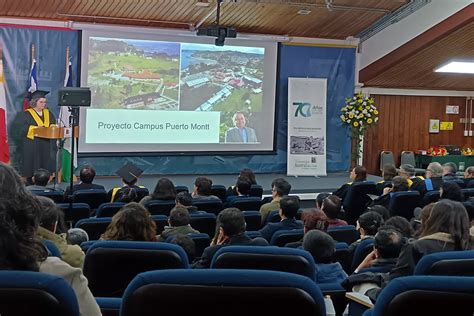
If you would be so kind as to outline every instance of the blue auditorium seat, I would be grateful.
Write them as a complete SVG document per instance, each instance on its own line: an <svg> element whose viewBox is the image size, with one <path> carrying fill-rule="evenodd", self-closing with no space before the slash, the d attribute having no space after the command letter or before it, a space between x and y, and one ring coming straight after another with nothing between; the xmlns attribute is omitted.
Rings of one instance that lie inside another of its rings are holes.
<svg viewBox="0 0 474 316"><path fill-rule="evenodd" d="M373 251L374 240L372 238L368 238L363 240L359 243L354 251L350 271L353 272L366 257L369 253Z"/></svg>
<svg viewBox="0 0 474 316"><path fill-rule="evenodd" d="M257 211L260 209L261 203L261 198L255 197L235 197L235 198L230 201L232 202L229 202L228 207L235 207L242 211Z"/></svg>
<svg viewBox="0 0 474 316"><path fill-rule="evenodd" d="M261 213L258 211L254 211L251 210L247 211L243 211L242 213L244 214L246 225L246 230L255 231L260 229L261 227Z"/></svg>
<svg viewBox="0 0 474 316"><path fill-rule="evenodd" d="M216 227L216 215L212 213L201 213L199 214L190 214L190 218L191 220L190 225L201 233L205 233L209 235L210 236L214 236Z"/></svg>
<svg viewBox="0 0 474 316"><path fill-rule="evenodd" d="M225 202L226 198L227 189L226 188L224 185L213 184L211 187L211 195L213 195L217 197L223 202Z"/></svg>
<svg viewBox="0 0 474 316"><path fill-rule="evenodd" d="M150 213L150 214L155 215L162 215L169 216L171 210L175 207L176 203L175 200L148 200L144 205Z"/></svg>
<svg viewBox="0 0 474 316"><path fill-rule="evenodd" d="M65 216L65 221L66 223L70 223L71 226L75 226L78 221L82 219L86 219L90 217L91 211L90 206L86 203L72 203L72 209L70 209L70 203L60 203L56 205L64 212Z"/></svg>
<svg viewBox="0 0 474 316"><path fill-rule="evenodd" d="M43 239L42 241L43 245L47 248L48 252L49 255L52 256L56 257L61 258L61 253L57 246L51 241L49 240Z"/></svg>
<svg viewBox="0 0 474 316"><path fill-rule="evenodd" d="M257 197L261 199L263 194L263 187L260 185L256 184L252 184L251 186L250 193L249 195L253 197Z"/></svg>
<svg viewBox="0 0 474 316"><path fill-rule="evenodd" d="M272 236L271 241L270 239L270 244L282 247L284 247L287 243L300 241L303 238L304 234L304 229L300 228L302 229L282 230L276 231Z"/></svg>
<svg viewBox="0 0 474 316"><path fill-rule="evenodd" d="M342 226L337 226L328 228L327 232L332 238L338 242L344 242L348 244L349 245L356 241L359 237L359 234L354 225L344 225Z"/></svg>
<svg viewBox="0 0 474 316"><path fill-rule="evenodd" d="M469 251L453 251L433 253L422 257L415 267L414 275L438 275L461 276L474 276L474 249Z"/></svg>
<svg viewBox="0 0 474 316"><path fill-rule="evenodd" d="M89 189L87 190L80 190L74 191L73 196L73 202L76 203L85 203L89 205L92 210L97 209L100 205L100 204L108 202L107 199L107 193L105 190L99 189Z"/></svg>
<svg viewBox="0 0 474 316"><path fill-rule="evenodd" d="M205 200L203 201L193 201L192 205L198 208L198 210L205 211L209 213L213 213L216 215L223 209L223 205L222 201L218 200Z"/></svg>
<svg viewBox="0 0 474 316"><path fill-rule="evenodd" d="M113 217L125 204L126 203L118 202L109 202L107 203L102 203L98 208L96 212L96 217Z"/></svg>
<svg viewBox="0 0 474 316"><path fill-rule="evenodd" d="M427 205L431 203L437 202L440 198L440 191L438 190L433 190L435 191L430 191L426 192L422 198L421 205L422 207Z"/></svg>
<svg viewBox="0 0 474 316"><path fill-rule="evenodd" d="M421 199L420 193L417 191L406 191L404 192L397 192L389 193L391 197L390 196L390 201L388 209L391 216L401 216L405 218L410 221L413 216L414 209L420 205Z"/></svg>

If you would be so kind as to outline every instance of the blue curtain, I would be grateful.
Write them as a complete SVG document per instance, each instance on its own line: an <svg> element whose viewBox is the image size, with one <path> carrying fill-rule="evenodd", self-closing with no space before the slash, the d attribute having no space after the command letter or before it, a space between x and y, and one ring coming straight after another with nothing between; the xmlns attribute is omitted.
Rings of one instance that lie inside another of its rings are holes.
<svg viewBox="0 0 474 316"><path fill-rule="evenodd" d="M70 54L73 67L73 87L77 83L79 47L79 31L74 31L43 28L32 28L3 25L0 29L0 45L3 49L3 58L6 86L7 108L7 121L11 161L14 166L18 164L21 157L16 153L16 149L19 137L15 123L15 119L19 113L23 111L23 103L29 83L29 75L31 64L31 46L35 45L35 54L38 70L38 89L50 91L48 97L48 107L57 117L60 109L57 105L57 90L63 86L66 66L66 48L70 47Z"/></svg>

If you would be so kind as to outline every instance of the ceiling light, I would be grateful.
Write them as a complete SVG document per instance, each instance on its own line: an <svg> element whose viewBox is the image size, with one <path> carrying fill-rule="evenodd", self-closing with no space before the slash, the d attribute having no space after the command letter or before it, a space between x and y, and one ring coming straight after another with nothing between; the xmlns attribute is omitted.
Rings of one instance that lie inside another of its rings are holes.
<svg viewBox="0 0 474 316"><path fill-rule="evenodd" d="M208 7L210 4L209 0L198 0L195 4L196 6L201 7Z"/></svg>
<svg viewBox="0 0 474 316"><path fill-rule="evenodd" d="M443 65L439 67L434 70L435 72L454 73L461 73L474 74L474 63L473 61L469 62L465 61L452 61L447 64Z"/></svg>

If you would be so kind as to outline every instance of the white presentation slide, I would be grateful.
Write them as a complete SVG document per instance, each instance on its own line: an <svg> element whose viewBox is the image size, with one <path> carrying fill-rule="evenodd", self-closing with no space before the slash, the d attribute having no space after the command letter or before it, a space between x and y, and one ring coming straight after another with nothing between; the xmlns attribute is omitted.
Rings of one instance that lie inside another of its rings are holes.
<svg viewBox="0 0 474 316"><path fill-rule="evenodd" d="M95 31L83 31L81 87L90 87L92 95L91 108L81 108L79 149L81 153L200 152L273 151L277 46L276 42L248 40L227 39L224 47L214 46L212 37L181 37L116 34L106 34Z"/></svg>

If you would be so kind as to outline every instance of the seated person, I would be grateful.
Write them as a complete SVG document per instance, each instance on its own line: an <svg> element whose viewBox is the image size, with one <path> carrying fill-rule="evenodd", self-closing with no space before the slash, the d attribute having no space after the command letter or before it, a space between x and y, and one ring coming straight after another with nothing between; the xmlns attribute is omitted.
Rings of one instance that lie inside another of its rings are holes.
<svg viewBox="0 0 474 316"><path fill-rule="evenodd" d="M48 170L40 168L35 171L32 178L33 184L26 187L26 189L27 189L33 193L36 191L44 192L57 191L61 191L61 189L52 187L53 186L48 186L49 181L50 183L51 178L51 174Z"/></svg>
<svg viewBox="0 0 474 316"><path fill-rule="evenodd" d="M91 166L84 166L80 171L80 178L81 182L77 184L73 185L73 192L80 190L97 189L101 190L105 190L104 186L92 183L96 175L96 173L95 169ZM65 191L65 195L66 197L71 194L70 193L70 186L67 186Z"/></svg>
<svg viewBox="0 0 474 316"><path fill-rule="evenodd" d="M256 134L254 129L246 126L247 122L245 116L243 112L236 112L232 118L234 125L235 126L229 129L225 132L225 143L256 143L257 139Z"/></svg>
<svg viewBox="0 0 474 316"><path fill-rule="evenodd" d="M343 269L339 262L333 263L333 257L336 251L335 242L327 233L317 230L311 230L303 237L303 249L311 253L314 259L316 266L316 277L315 282L319 284L330 283L340 283L347 278L347 274Z"/></svg>
<svg viewBox="0 0 474 316"><path fill-rule="evenodd" d="M360 215L359 219L357 220L357 224L356 228L359 232L361 238L352 243L349 247L349 251L352 255L358 246L364 239L369 238L373 239L379 228L383 223L383 219L381 215L373 211L369 211Z"/></svg>
<svg viewBox="0 0 474 316"><path fill-rule="evenodd" d="M321 209L322 207L323 202L325 198L326 198L332 194L331 192L320 192L322 193L318 193L316 197L316 208Z"/></svg>
<svg viewBox="0 0 474 316"><path fill-rule="evenodd" d="M177 193L175 201L176 203L175 207L180 207L185 208L188 210L189 214L194 214L207 213L204 211L199 211L196 206L192 206L193 199L191 194L188 192L184 191Z"/></svg>
<svg viewBox="0 0 474 316"><path fill-rule="evenodd" d="M173 236L169 242L170 243L175 244L179 246L184 250L187 255L188 259L188 261L190 264L194 261L196 252L196 247L194 241L188 236L184 234L175 234L177 235L173 235Z"/></svg>
<svg viewBox="0 0 474 316"><path fill-rule="evenodd" d="M174 184L170 179L166 178L162 178L158 180L158 181L153 192L153 193L148 196L145 196L140 202L140 204L144 205L147 201L154 200L163 200L167 201L171 200L175 200L176 196L176 189Z"/></svg>
<svg viewBox="0 0 474 316"><path fill-rule="evenodd" d="M245 229L246 225L243 213L238 208L227 208L218 213L216 224L216 238L215 242L205 249L201 258L193 264L193 268L209 268L214 254L222 247L229 245L267 246L268 242L264 239L258 237L253 239L249 238L245 233Z"/></svg>
<svg viewBox="0 0 474 316"><path fill-rule="evenodd" d="M415 183L411 186L411 190L415 190L419 192L422 198L426 192L435 190L439 190L440 187L443 181L442 177L443 169L441 165L437 162L433 162L429 164L427 170L426 168L425 180L415 184Z"/></svg>
<svg viewBox="0 0 474 316"><path fill-rule="evenodd" d="M388 209L385 207L381 205L374 205L367 208L366 212L371 211L373 211L377 213L382 217L384 221L388 220L390 218L390 214Z"/></svg>
<svg viewBox="0 0 474 316"><path fill-rule="evenodd" d="M392 180L397 174L397 170L394 166L390 164L387 164L383 166L382 175L383 180L377 182L376 187L377 195L382 195L385 187L390 184L391 186Z"/></svg>
<svg viewBox="0 0 474 316"><path fill-rule="evenodd" d="M107 199L113 202L117 202L117 196L121 196L124 190L132 188L135 189L143 188L143 186L136 185L138 178L143 172L143 171L132 163L128 162L127 164L122 167L115 172L121 177L122 183L125 185L121 187L116 187L109 191L108 194ZM134 201L137 202L139 201Z"/></svg>
<svg viewBox="0 0 474 316"><path fill-rule="evenodd" d="M337 190L332 193L335 195L339 197L343 202L345 197L350 186L355 182L362 182L367 180L367 171L365 167L361 166L357 166L352 169L350 175L350 179L353 181L347 183L343 185Z"/></svg>
<svg viewBox="0 0 474 316"><path fill-rule="evenodd" d="M402 164L400 167L399 172L399 176L403 177L403 178L407 179L410 190L413 185L417 185L424 180L424 177L420 176L416 176L416 171L415 167L409 164Z"/></svg>
<svg viewBox="0 0 474 316"><path fill-rule="evenodd" d="M456 174L457 172L457 166L455 163L451 162L446 162L448 163L443 164L443 172L442 177L443 181L450 181L457 180L459 179Z"/></svg>
<svg viewBox="0 0 474 316"><path fill-rule="evenodd" d="M64 221L64 214L60 208L49 198L41 196L36 196L37 200L39 201L41 206L40 219L40 225L37 231L38 236L44 239L49 240L55 244L61 254L61 259L73 267L82 268L84 263L85 254L79 246L75 245L69 245L67 241L66 227Z"/></svg>
<svg viewBox="0 0 474 316"><path fill-rule="evenodd" d="M136 201L138 197L137 192L135 188L128 187L124 187L120 189L122 190L117 191L116 196L115 194L114 202L128 203L132 202L136 202Z"/></svg>
<svg viewBox="0 0 474 316"><path fill-rule="evenodd" d="M311 209L306 209L302 214L301 219L303 223L304 234L314 229L319 230L326 232L328 228L328 219L326 215L323 211L318 209L313 208ZM303 242L303 237L300 241L287 243L285 247L293 248L297 248L301 247Z"/></svg>
<svg viewBox="0 0 474 316"><path fill-rule="evenodd" d="M179 234L200 233L191 227L190 222L190 217L189 213L186 208L176 207L171 210L168 220L169 226L165 226L164 230L158 237L158 241L164 241L170 236Z"/></svg>
<svg viewBox="0 0 474 316"><path fill-rule="evenodd" d="M236 184L236 191L237 195L228 196L226 200L225 206L227 207L232 205L233 202L243 197L249 197L251 185L250 181L248 181L248 179L243 177L239 177Z"/></svg>
<svg viewBox="0 0 474 316"><path fill-rule="evenodd" d="M257 184L256 180L255 175L252 170L248 168L245 168L240 171L240 173L238 179L242 177L246 178L251 184L251 185L255 185ZM227 189L226 196L238 195L236 191L236 185L234 186L232 186Z"/></svg>
<svg viewBox="0 0 474 316"><path fill-rule="evenodd" d="M391 197L391 193L396 192L408 191L409 190L408 183L406 179L400 176L397 176L392 179L392 185L388 187L385 187L383 191L383 195L375 199L372 203L372 205L381 205L387 208L388 208L390 203Z"/></svg>
<svg viewBox="0 0 474 316"><path fill-rule="evenodd" d="M457 183L450 181L446 181L441 184L440 191L440 199L449 199L454 201L463 202L464 200L464 196L462 191L460 187Z"/></svg>
<svg viewBox="0 0 474 316"><path fill-rule="evenodd" d="M299 229L303 228L303 225L295 219L296 214L299 209L299 198L296 196L283 196L280 201L280 207L279 214L281 218L281 221L277 223L270 223L266 224L263 228L259 230L263 238L270 242L272 237L274 233L280 230L284 230Z"/></svg>
<svg viewBox="0 0 474 316"><path fill-rule="evenodd" d="M392 227L398 231L406 240L413 238L415 233L413 228L409 221L405 218L400 216L393 216L386 220L383 226L380 227L379 230L385 228L386 226L391 227Z"/></svg>
<svg viewBox="0 0 474 316"><path fill-rule="evenodd" d="M474 166L467 167L464 173L464 179L467 188L473 188L474 186Z"/></svg>
<svg viewBox="0 0 474 316"><path fill-rule="evenodd" d="M192 193L193 201L193 202L200 201L222 201L216 196L211 194L212 190L212 180L208 178L204 177L197 177L194 184L194 189Z"/></svg>
<svg viewBox="0 0 474 316"><path fill-rule="evenodd" d="M341 206L341 199L335 195L331 194L323 200L322 207L321 206L322 211L327 215L329 228L333 227L349 225L346 221L339 219L338 216L340 214Z"/></svg>
<svg viewBox="0 0 474 316"><path fill-rule="evenodd" d="M79 246L84 242L89 241L89 237L86 231L80 228L72 228L68 230L67 236L67 240L68 244L73 245L79 245Z"/></svg>
<svg viewBox="0 0 474 316"><path fill-rule="evenodd" d="M275 211L280 209L280 199L284 196L289 194L291 189L291 184L286 181L286 180L282 178L278 178L273 180L271 185L272 187L272 201L268 203L263 204L260 208L259 213L260 211L261 217L262 225L266 223L267 218L270 212Z"/></svg>
<svg viewBox="0 0 474 316"><path fill-rule="evenodd" d="M156 224L151 217L149 212L140 204L133 202L125 205L112 217L112 221L109 225L106 230L101 236L100 240L113 240L136 241L156 241Z"/></svg>
<svg viewBox="0 0 474 316"><path fill-rule="evenodd" d="M374 238L374 249L362 262L355 270L354 273L359 273L359 271L365 268L376 267L388 267L390 270L395 267L398 258L404 243L404 239L401 233L397 230L387 225L382 227L377 233Z"/></svg>

